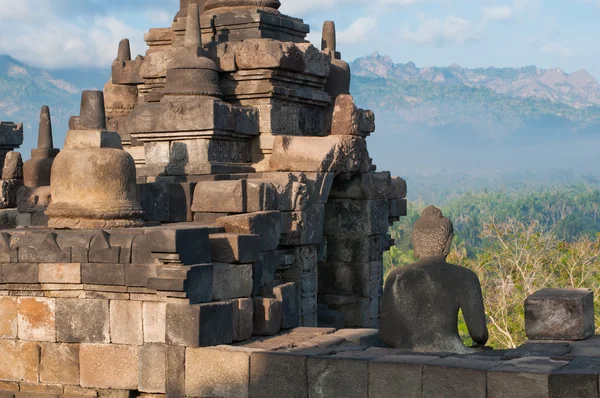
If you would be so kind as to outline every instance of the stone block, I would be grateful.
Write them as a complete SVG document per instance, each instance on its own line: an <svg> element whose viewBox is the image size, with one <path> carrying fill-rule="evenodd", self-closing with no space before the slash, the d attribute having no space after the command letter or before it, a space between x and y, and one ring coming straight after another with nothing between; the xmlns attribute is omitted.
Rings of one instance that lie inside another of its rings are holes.
<svg viewBox="0 0 600 398"><path fill-rule="evenodd" d="M138 388L138 366L140 362L139 351L139 347L111 344L100 345L94 344L82 344L80 348L80 368L81 386L86 387L97 388L135 390Z"/></svg>
<svg viewBox="0 0 600 398"><path fill-rule="evenodd" d="M366 297L372 298L379 297L382 293L382 277L383 265L382 260L368 263L346 263L342 262L322 263L319 264L319 293L326 294L333 294Z"/></svg>
<svg viewBox="0 0 600 398"><path fill-rule="evenodd" d="M182 263L187 265L211 263L210 250L210 242L208 237L212 230L200 227L195 227L191 224L168 224L163 226L150 229L146 234L144 239L138 242L138 251L143 251L155 253L177 253ZM136 249L135 245L137 240L134 243L134 254Z"/></svg>
<svg viewBox="0 0 600 398"><path fill-rule="evenodd" d="M230 344L233 340L233 310L231 302L212 302L214 303L193 305L167 303L166 314L166 343L172 345L179 345L188 347L209 346L221 344Z"/></svg>
<svg viewBox="0 0 600 398"><path fill-rule="evenodd" d="M393 199L389 201L390 215L389 213L390 218L395 217L403 217L407 216L407 209L408 203L406 199Z"/></svg>
<svg viewBox="0 0 600 398"><path fill-rule="evenodd" d="M143 265L125 264L125 285L129 287L146 287L150 278L157 278L157 265Z"/></svg>
<svg viewBox="0 0 600 398"><path fill-rule="evenodd" d="M33 297L20 297L18 301L18 336L21 340L54 342L56 339L56 304L55 299L51 298Z"/></svg>
<svg viewBox="0 0 600 398"><path fill-rule="evenodd" d="M227 299L250 297L253 289L253 275L252 264L233 264L213 263L214 274L213 275L213 300L217 301Z"/></svg>
<svg viewBox="0 0 600 398"><path fill-rule="evenodd" d="M250 361L252 350L240 347L219 346L214 348L186 348L186 365L185 370L186 378L186 396L209 397L249 397Z"/></svg>
<svg viewBox="0 0 600 398"><path fill-rule="evenodd" d="M273 251L271 251L260 254L260 260L253 264L253 296L259 295L262 287L273 283L275 279L275 275L277 267L279 264L279 256L277 252Z"/></svg>
<svg viewBox="0 0 600 398"><path fill-rule="evenodd" d="M193 266L188 270L184 285L184 289L191 304L196 304L210 302L213 297L213 289L214 267L211 263L207 265Z"/></svg>
<svg viewBox="0 0 600 398"><path fill-rule="evenodd" d="M29 397L33 398L56 397L64 393L64 386L57 384L44 384L32 383L20 382L20 392L15 395L18 397Z"/></svg>
<svg viewBox="0 0 600 398"><path fill-rule="evenodd" d="M7 381L22 381L34 383L38 383L39 359L39 351L38 344L34 342L27 342L11 340L0 340L0 351L2 354L2 359L0 362L0 380Z"/></svg>
<svg viewBox="0 0 600 398"><path fill-rule="evenodd" d="M587 397L593 398L599 396L598 389L599 385L598 376L600 373L600 361L596 358L578 357L570 361L569 364L550 374L549 379L549 388L551 397Z"/></svg>
<svg viewBox="0 0 600 398"><path fill-rule="evenodd" d="M56 330L58 342L75 343L106 343L110 342L109 328L109 304L108 300L100 299L57 299L56 306Z"/></svg>
<svg viewBox="0 0 600 398"><path fill-rule="evenodd" d="M193 215L191 210L193 194L196 183L180 183L156 182L156 183L141 184L141 204L144 211L144 219L151 221L170 222L189 222L193 221Z"/></svg>
<svg viewBox="0 0 600 398"><path fill-rule="evenodd" d="M525 301L525 320L526 334L530 339L541 340L581 340L591 337L595 332L594 315L594 304L592 291L587 289L544 289L529 296Z"/></svg>
<svg viewBox="0 0 600 398"><path fill-rule="evenodd" d="M357 174L348 179L337 179L333 184L330 195L330 199L376 200L383 199L389 200L394 198L394 191L391 177L389 172L368 172L370 173Z"/></svg>
<svg viewBox="0 0 600 398"><path fill-rule="evenodd" d="M369 362L364 360L350 359L338 357L309 357L307 360L307 366L309 397L346 397L367 398L369 395L368 389L369 373L368 368Z"/></svg>
<svg viewBox="0 0 600 398"><path fill-rule="evenodd" d="M30 212L22 213L24 212L19 212L17 215L16 219L16 223L17 227L31 227L32 225L32 213Z"/></svg>
<svg viewBox="0 0 600 398"><path fill-rule="evenodd" d="M251 356L250 365L250 397L255 398L288 397L291 398L303 398L308 396L306 356L302 355L284 354L272 352L253 352Z"/></svg>
<svg viewBox="0 0 600 398"><path fill-rule="evenodd" d="M403 179L399 177L392 177L392 184L394 192L393 197L397 199L405 199L407 194L407 182Z"/></svg>
<svg viewBox="0 0 600 398"><path fill-rule="evenodd" d="M142 301L118 300L110 300L110 328L111 342L115 344L142 345L144 341L142 306Z"/></svg>
<svg viewBox="0 0 600 398"><path fill-rule="evenodd" d="M39 264L39 283L78 284L82 283L81 280L81 264L77 263L69 263L61 264L57 263L47 264L41 263L43 264Z"/></svg>
<svg viewBox="0 0 600 398"><path fill-rule="evenodd" d="M272 211L268 212L260 212L222 217L217 220L218 225L224 227L228 233L233 233L252 234L259 235L260 239L259 248L260 251L267 251L276 249L280 241L282 230L282 224L281 213L278 211Z"/></svg>
<svg viewBox="0 0 600 398"><path fill-rule="evenodd" d="M257 178L270 181L275 185L278 191L278 210L283 212L300 211L310 206L318 204L325 204L329 197L331 188L334 181L334 173L315 173L293 172L266 172L248 176L251 178Z"/></svg>
<svg viewBox="0 0 600 398"><path fill-rule="evenodd" d="M140 357L139 372L139 391L147 393L166 393L167 375L167 363L166 359L167 351L167 347L163 344L146 344L140 347L139 359Z"/></svg>
<svg viewBox="0 0 600 398"><path fill-rule="evenodd" d="M116 263L112 264L104 263L85 263L81 265L81 279L83 284L108 285L125 285L125 265Z"/></svg>
<svg viewBox="0 0 600 398"><path fill-rule="evenodd" d="M180 397L185 395L185 347L166 346L167 351L166 352L166 392L167 396Z"/></svg>
<svg viewBox="0 0 600 398"><path fill-rule="evenodd" d="M368 378L369 376L369 397L380 398L411 397L420 397L422 391L423 365L439 358L435 356L409 355L393 355L391 356L384 356L369 363Z"/></svg>
<svg viewBox="0 0 600 398"><path fill-rule="evenodd" d="M144 343L165 343L166 323L166 309L167 303L163 302L143 302L143 306L142 310L143 314L143 323Z"/></svg>
<svg viewBox="0 0 600 398"><path fill-rule="evenodd" d="M364 138L353 136L330 136L324 137L290 136L277 135L273 144L273 153L270 159L270 168L274 171L309 172L332 172L336 174L353 174L357 172L365 173L371 171L371 163Z"/></svg>
<svg viewBox="0 0 600 398"><path fill-rule="evenodd" d="M207 181L199 182L195 191L194 200L192 207L192 212L213 213L244 213L277 210L277 191L275 187L272 183L266 181L239 179L240 180L218 181Z"/></svg>
<svg viewBox="0 0 600 398"><path fill-rule="evenodd" d="M336 261L350 263L367 263L375 261L382 261L382 256L381 243L384 236L380 235L366 236L354 237L356 236L339 236L331 235L327 237L327 257L330 262Z"/></svg>
<svg viewBox="0 0 600 398"><path fill-rule="evenodd" d="M18 330L18 297L0 296L0 339L16 339Z"/></svg>
<svg viewBox="0 0 600 398"><path fill-rule="evenodd" d="M256 262L259 258L259 253L258 248L260 241L259 235L237 234L211 234L210 239L212 260L216 262L227 263L251 263Z"/></svg>
<svg viewBox="0 0 600 398"><path fill-rule="evenodd" d="M39 278L38 263L6 263L1 265L2 271L2 279L4 283L30 284L39 283Z"/></svg>
<svg viewBox="0 0 600 398"><path fill-rule="evenodd" d="M379 302L379 298L367 298L355 296L334 295L318 294L318 302L325 304L331 309L341 312L346 317L346 327L354 328L357 327L364 327L369 328L378 326Z"/></svg>
<svg viewBox="0 0 600 398"><path fill-rule="evenodd" d="M299 284L292 282L274 286L264 290L268 290L267 297L272 297L281 302L282 310L282 329L298 328L300 321L300 297Z"/></svg>
<svg viewBox="0 0 600 398"><path fill-rule="evenodd" d="M512 397L517 398L547 398L549 396L549 375L567 364L569 362L555 360L548 358L532 357L504 361L488 371L487 386L488 398Z"/></svg>
<svg viewBox="0 0 600 398"><path fill-rule="evenodd" d="M253 299L248 298L231 300L232 305L233 335L233 341L242 341L251 338L253 333L254 311Z"/></svg>
<svg viewBox="0 0 600 398"><path fill-rule="evenodd" d="M267 336L276 334L281 330L283 315L282 303L275 299L256 297L254 300L254 334Z"/></svg>
<svg viewBox="0 0 600 398"><path fill-rule="evenodd" d="M11 247L19 249L19 262L24 263L67 263L71 262L71 252L70 248L61 249L57 242L57 233L51 232L39 231L17 237L13 242Z"/></svg>
<svg viewBox="0 0 600 398"><path fill-rule="evenodd" d="M321 204L316 204L306 208L302 211L286 212L282 212L282 230L281 245L290 246L318 244L323 240L323 229L325 217L325 205Z"/></svg>
<svg viewBox="0 0 600 398"><path fill-rule="evenodd" d="M423 396L434 396L442 398L452 398L456 397L475 398L486 396L487 392L487 371L497 365L497 361L490 361L456 357L447 357L427 363L424 367L423 374ZM464 382L468 379L468 383Z"/></svg>
<svg viewBox="0 0 600 398"><path fill-rule="evenodd" d="M326 209L324 232L327 235L358 236L369 236L386 234L388 230L389 206L387 200L363 200L337 199L327 202Z"/></svg>
<svg viewBox="0 0 600 398"><path fill-rule="evenodd" d="M40 374L40 382L45 383L67 384L78 385L80 380L79 371L79 346L71 344L56 344L46 343L41 345Z"/></svg>

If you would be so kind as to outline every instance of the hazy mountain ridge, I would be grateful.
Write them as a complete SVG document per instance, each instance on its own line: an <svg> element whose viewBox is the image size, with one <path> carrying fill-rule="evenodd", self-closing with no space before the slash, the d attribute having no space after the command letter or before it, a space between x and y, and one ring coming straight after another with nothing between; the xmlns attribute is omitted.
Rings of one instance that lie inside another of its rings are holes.
<svg viewBox="0 0 600 398"><path fill-rule="evenodd" d="M55 145L62 146L66 132L69 118L78 113L81 91L85 89L101 89L110 76L110 70L92 69L81 69L49 71L24 64L7 55L0 55L0 120L17 122L23 122L25 131L25 142L22 150L24 157L29 157L29 151L37 141L37 134L39 113L42 105L50 106L53 123L55 139Z"/></svg>
<svg viewBox="0 0 600 398"><path fill-rule="evenodd" d="M356 59L351 65L352 73L357 76L368 77L378 77L406 82L427 81L440 84L457 85L490 89L498 93L520 98L526 98L533 97L567 104L573 107L580 108L589 106L600 105L600 83L584 69L568 74L559 68L547 69L540 69L534 66L529 66L521 68L488 68L466 69L454 64L447 67L428 67L418 68L413 62L393 64L392 58L375 53L368 56Z"/></svg>

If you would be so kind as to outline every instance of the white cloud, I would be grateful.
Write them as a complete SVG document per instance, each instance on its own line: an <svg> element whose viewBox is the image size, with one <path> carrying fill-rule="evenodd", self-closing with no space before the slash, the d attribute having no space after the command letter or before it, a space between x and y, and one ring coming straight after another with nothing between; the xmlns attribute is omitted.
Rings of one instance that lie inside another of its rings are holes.
<svg viewBox="0 0 600 398"><path fill-rule="evenodd" d="M362 42L367 41L368 39L373 37L373 33L377 25L377 20L373 17L361 17L352 23L346 30L342 31L337 34L337 40L341 43L346 44L350 44Z"/></svg>
<svg viewBox="0 0 600 398"><path fill-rule="evenodd" d="M37 11L29 12L27 16L18 19L12 15L8 16L4 12L0 13L0 21L5 31L12 33L0 36L0 52L8 54L30 65L46 68L93 67L108 67L116 55L118 43L122 38L131 38L133 54L144 51L145 45L143 38L144 32L133 28L126 22L103 13L93 14L85 14L70 18L59 14L48 0L17 0L24 9ZM4 4L9 0L0 0L0 10Z"/></svg>
<svg viewBox="0 0 600 398"><path fill-rule="evenodd" d="M455 16L449 16L442 19L427 16L423 14L419 14L419 26L414 30L404 24L400 29L400 34L404 39L418 43L434 43L437 45L442 45L449 42L462 43L476 39L475 30L469 21Z"/></svg>
<svg viewBox="0 0 600 398"><path fill-rule="evenodd" d="M487 7L483 9L483 19L484 23L490 21L504 21L513 18L513 8L506 6L498 6L496 7Z"/></svg>

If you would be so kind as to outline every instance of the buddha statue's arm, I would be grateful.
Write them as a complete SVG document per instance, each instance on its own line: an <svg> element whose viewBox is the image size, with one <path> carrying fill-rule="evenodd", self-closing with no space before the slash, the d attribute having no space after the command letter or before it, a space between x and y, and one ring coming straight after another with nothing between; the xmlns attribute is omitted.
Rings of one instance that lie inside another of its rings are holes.
<svg viewBox="0 0 600 398"><path fill-rule="evenodd" d="M464 279L467 284L463 290L463 296L461 300L461 308L463 312L463 315L471 337L476 344L481 345L485 345L488 340L488 332L482 294L481 286L477 276L473 273L469 271L470 277Z"/></svg>

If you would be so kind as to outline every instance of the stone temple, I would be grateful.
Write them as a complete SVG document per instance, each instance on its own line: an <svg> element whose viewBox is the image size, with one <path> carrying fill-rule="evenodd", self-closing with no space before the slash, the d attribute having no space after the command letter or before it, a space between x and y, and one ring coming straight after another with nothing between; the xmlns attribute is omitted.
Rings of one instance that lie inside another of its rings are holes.
<svg viewBox="0 0 600 398"><path fill-rule="evenodd" d="M587 291L544 291L528 305L530 338L561 343L531 342L513 351L480 351L465 355L407 352L387 347L378 339L383 254L393 243L387 233L390 224L406 214L406 181L377 170L367 150L367 137L376 130L373 112L358 108L349 92L350 69L337 50L334 22L325 22L321 50L305 40L310 28L301 20L279 13L279 0L183 0L170 28L151 29L145 36L148 51L132 60L128 39L121 41L104 91L84 91L79 115L72 117L62 151L53 147L50 108L41 110L38 146L25 166L16 150L23 141L23 126L5 122L0 127L0 156L3 166L0 225L0 397L498 397L597 396L600 365L584 354L600 351L590 320L590 298ZM539 315L561 308L576 309L563 316L560 328ZM560 395L573 390L585 395Z"/></svg>

